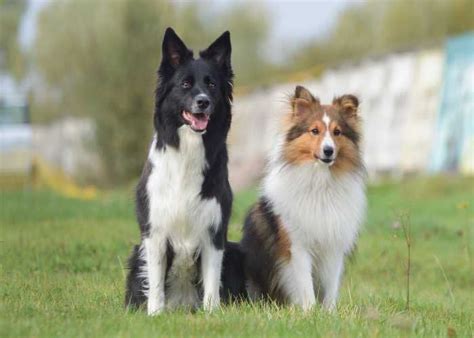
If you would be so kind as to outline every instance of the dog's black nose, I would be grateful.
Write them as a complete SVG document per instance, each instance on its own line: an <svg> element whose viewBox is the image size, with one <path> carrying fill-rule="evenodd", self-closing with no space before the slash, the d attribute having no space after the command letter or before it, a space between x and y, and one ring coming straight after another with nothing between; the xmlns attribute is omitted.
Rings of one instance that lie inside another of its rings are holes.
<svg viewBox="0 0 474 338"><path fill-rule="evenodd" d="M331 157L333 155L334 151L333 147L327 146L326 145L323 149L324 155L328 157Z"/></svg>
<svg viewBox="0 0 474 338"><path fill-rule="evenodd" d="M199 109L203 110L207 108L208 107L210 103L209 99L205 96L203 95L202 97L201 95L197 97L196 102L197 105Z"/></svg>

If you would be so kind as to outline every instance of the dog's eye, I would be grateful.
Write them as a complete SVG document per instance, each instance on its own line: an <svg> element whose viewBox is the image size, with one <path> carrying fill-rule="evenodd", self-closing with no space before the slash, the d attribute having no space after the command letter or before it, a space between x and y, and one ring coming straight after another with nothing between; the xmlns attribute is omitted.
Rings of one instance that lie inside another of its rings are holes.
<svg viewBox="0 0 474 338"><path fill-rule="evenodd" d="M341 135L341 130L339 129L335 129L333 133L334 133L335 136L337 136Z"/></svg>
<svg viewBox="0 0 474 338"><path fill-rule="evenodd" d="M210 82L208 84L209 89L210 88L215 88L216 85L214 84L216 83Z"/></svg>
<svg viewBox="0 0 474 338"><path fill-rule="evenodd" d="M318 135L319 134L319 130L316 128L315 128L311 130L311 133L314 135Z"/></svg>
<svg viewBox="0 0 474 338"><path fill-rule="evenodd" d="M184 81L183 81L181 85L183 87L181 88L187 89L191 88L191 82L187 80L186 80Z"/></svg>

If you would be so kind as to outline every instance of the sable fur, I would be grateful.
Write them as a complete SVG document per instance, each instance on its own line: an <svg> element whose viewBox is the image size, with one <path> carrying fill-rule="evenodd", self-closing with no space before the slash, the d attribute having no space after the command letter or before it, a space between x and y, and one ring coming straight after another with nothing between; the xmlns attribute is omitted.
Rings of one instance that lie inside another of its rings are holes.
<svg viewBox="0 0 474 338"><path fill-rule="evenodd" d="M360 120L358 114L358 99L352 95L345 95L334 99L333 103L325 106L305 88L298 85L290 102L291 111L284 116L281 129L270 157L266 175L263 181L260 199L251 209L245 221L241 246L245 256L244 262L247 290L251 298L267 298L278 302L297 305L306 310L311 308L319 298L325 308L331 310L335 308L339 285L343 270L344 258L353 248L365 211L365 172L360 151Z"/></svg>

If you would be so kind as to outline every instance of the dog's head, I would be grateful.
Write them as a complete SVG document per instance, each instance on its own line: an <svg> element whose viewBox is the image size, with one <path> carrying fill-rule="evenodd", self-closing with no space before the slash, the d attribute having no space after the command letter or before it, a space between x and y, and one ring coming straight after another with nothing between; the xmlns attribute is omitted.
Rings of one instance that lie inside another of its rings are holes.
<svg viewBox="0 0 474 338"><path fill-rule="evenodd" d="M361 160L359 148L360 130L358 111L359 100L354 96L350 94L335 98L331 105L324 105L305 88L298 85L291 100L292 111L286 118L286 126L287 132L284 147L284 154L286 161L295 164L315 163L321 165L332 167L335 171L349 171L361 167Z"/></svg>
<svg viewBox="0 0 474 338"><path fill-rule="evenodd" d="M210 129L212 124L222 122L231 119L221 115L230 114L230 102L232 98L232 78L230 33L226 31L206 49L200 52L200 58L193 59L193 52L189 50L173 29L168 28L165 33L162 46L162 60L158 72L159 82L156 97L155 126L158 130L160 124L177 128L185 125L197 133L204 133Z"/></svg>

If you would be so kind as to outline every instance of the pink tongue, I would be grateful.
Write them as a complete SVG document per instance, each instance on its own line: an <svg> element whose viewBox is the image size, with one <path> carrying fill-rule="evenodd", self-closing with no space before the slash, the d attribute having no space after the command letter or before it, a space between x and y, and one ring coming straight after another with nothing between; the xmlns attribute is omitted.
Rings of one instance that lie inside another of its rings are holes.
<svg viewBox="0 0 474 338"><path fill-rule="evenodd" d="M209 117L207 115L203 114L193 114L189 112L183 111L183 118L190 124L191 128L197 131L201 131L205 130L207 126L209 121Z"/></svg>
<svg viewBox="0 0 474 338"><path fill-rule="evenodd" d="M195 116L192 116L191 121L191 125L193 129L198 130L202 130L206 129L208 123L208 119L207 117L199 118Z"/></svg>

